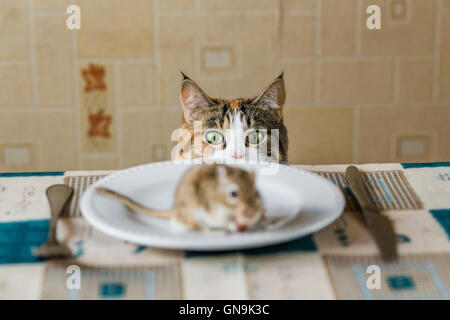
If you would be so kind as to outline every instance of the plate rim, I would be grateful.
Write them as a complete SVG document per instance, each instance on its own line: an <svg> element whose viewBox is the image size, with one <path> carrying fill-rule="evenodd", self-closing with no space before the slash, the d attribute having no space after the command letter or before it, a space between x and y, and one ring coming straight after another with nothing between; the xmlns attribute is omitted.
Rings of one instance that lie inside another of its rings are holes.
<svg viewBox="0 0 450 320"><path fill-rule="evenodd" d="M121 230L111 225L103 219L99 219L91 205L91 200L95 194L93 191L96 187L127 174L133 173L153 167L169 165L176 165L180 162L170 161L166 161L149 163L120 170L100 179L87 188L80 199L80 210L83 216L89 224L98 230L112 237L138 244L145 245L156 248L180 250L205 251L221 251L247 249L255 248L278 244L306 236L320 230L334 222L342 215L345 205L345 199L340 189L326 178L306 170L279 163L285 170L293 170L300 174L310 176L323 182L329 187L333 196L333 205L337 209L331 211L335 214L329 214L321 220L304 228L294 229L291 232L277 233L275 238L270 235L278 230L268 231L252 235L260 237L257 241L252 241L236 245L234 242L228 245L223 244L211 246L211 243L198 242L194 244L186 244L186 240L161 238L156 236L137 234L133 234L128 230ZM251 166L252 164L245 163L246 166ZM227 164L232 166L235 164Z"/></svg>

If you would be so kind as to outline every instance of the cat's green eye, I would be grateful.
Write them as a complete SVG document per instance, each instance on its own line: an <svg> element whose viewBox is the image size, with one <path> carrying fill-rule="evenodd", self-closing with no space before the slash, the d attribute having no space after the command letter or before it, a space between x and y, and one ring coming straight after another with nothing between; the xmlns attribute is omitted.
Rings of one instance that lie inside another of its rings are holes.
<svg viewBox="0 0 450 320"><path fill-rule="evenodd" d="M212 130L213 131L210 131L206 132L205 137L206 141L210 144L214 145L218 145L223 144L224 140L224 138L222 134L220 132Z"/></svg>
<svg viewBox="0 0 450 320"><path fill-rule="evenodd" d="M258 130L254 130L247 135L247 142L252 145L256 145L260 144L263 140L264 138L264 134L263 132Z"/></svg>

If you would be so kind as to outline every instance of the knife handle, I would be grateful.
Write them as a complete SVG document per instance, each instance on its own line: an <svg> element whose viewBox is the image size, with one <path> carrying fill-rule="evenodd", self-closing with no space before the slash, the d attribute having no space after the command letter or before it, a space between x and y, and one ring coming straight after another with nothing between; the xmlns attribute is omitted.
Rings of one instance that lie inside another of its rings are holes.
<svg viewBox="0 0 450 320"><path fill-rule="evenodd" d="M352 192L357 199L359 204L363 210L368 211L373 211L377 212L378 210L372 201L370 197L367 189L364 183L362 176L357 167L353 166L349 166L346 170L345 176L348 184Z"/></svg>

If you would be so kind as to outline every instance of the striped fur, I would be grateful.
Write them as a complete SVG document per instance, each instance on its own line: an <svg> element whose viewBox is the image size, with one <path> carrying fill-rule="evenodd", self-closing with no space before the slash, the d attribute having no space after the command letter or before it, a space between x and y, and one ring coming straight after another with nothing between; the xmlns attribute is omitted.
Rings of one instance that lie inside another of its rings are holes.
<svg viewBox="0 0 450 320"><path fill-rule="evenodd" d="M287 164L288 139L287 130L283 121L282 109L285 99L285 92L283 74L276 78L259 96L252 98L229 99L211 98L192 80L183 73L183 79L180 97L184 113L181 129L190 134L190 139L184 139L183 149L179 151L179 158L185 159L202 157L206 159L232 161L244 155L246 160L257 155L259 161L279 161ZM214 129L222 133L225 138L225 144L218 146L213 146L206 141L204 135L209 129ZM265 138L258 146L250 145L245 136L254 129L263 130ZM195 144L193 139L199 139L200 143Z"/></svg>

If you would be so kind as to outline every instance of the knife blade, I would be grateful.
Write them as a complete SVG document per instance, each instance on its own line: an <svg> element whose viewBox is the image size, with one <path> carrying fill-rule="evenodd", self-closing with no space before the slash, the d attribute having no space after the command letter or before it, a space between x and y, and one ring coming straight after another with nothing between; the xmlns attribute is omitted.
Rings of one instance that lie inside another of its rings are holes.
<svg viewBox="0 0 450 320"><path fill-rule="evenodd" d="M392 260L397 258L397 241L393 225L389 218L381 214L376 206L371 199L367 190L362 176L356 166L350 166L346 168L345 177L352 193L354 194L363 212L363 217L369 231L372 235L379 249L384 260Z"/></svg>

